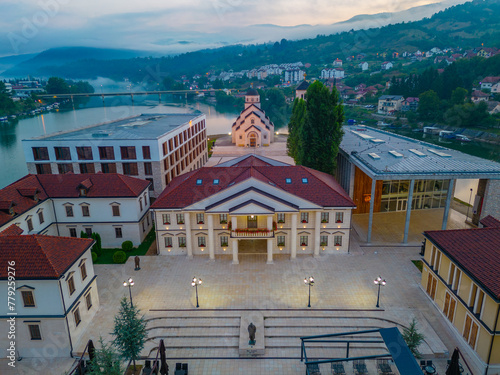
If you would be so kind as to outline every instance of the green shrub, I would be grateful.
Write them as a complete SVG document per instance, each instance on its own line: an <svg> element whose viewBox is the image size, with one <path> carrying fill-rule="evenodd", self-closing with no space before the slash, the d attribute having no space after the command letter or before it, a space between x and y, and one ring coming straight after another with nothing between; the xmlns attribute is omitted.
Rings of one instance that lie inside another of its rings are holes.
<svg viewBox="0 0 500 375"><path fill-rule="evenodd" d="M80 238L88 238L88 236L86 232L82 231L81 230Z"/></svg>
<svg viewBox="0 0 500 375"><path fill-rule="evenodd" d="M113 258L114 263L120 264L118 263L123 263L126 261L127 257L124 251L119 250L114 253Z"/></svg>
<svg viewBox="0 0 500 375"><path fill-rule="evenodd" d="M124 241L121 246L123 251L131 251L133 249L133 245L132 241L126 240L128 241Z"/></svg>
<svg viewBox="0 0 500 375"><path fill-rule="evenodd" d="M95 263L96 259L97 261L98 256L96 252L93 252L91 253L92 257L92 262Z"/></svg>

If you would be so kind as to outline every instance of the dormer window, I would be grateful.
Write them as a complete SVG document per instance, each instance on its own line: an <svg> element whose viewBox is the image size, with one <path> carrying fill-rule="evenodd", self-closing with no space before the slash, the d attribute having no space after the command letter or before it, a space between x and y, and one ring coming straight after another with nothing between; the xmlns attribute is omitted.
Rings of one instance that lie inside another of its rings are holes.
<svg viewBox="0 0 500 375"><path fill-rule="evenodd" d="M12 216L16 215L15 214L14 208L12 205L9 209L9 214Z"/></svg>
<svg viewBox="0 0 500 375"><path fill-rule="evenodd" d="M213 182L214 185L219 185L219 179L214 179Z"/></svg>
<svg viewBox="0 0 500 375"><path fill-rule="evenodd" d="M302 178L302 182L303 184L307 184L308 182L308 178Z"/></svg>
<svg viewBox="0 0 500 375"><path fill-rule="evenodd" d="M197 179L196 181L196 185L202 185L202 181L204 180L201 179Z"/></svg>
<svg viewBox="0 0 500 375"><path fill-rule="evenodd" d="M292 183L292 179L290 178L286 178L285 180L286 184L291 184Z"/></svg>
<svg viewBox="0 0 500 375"><path fill-rule="evenodd" d="M79 189L80 195L81 196L86 196L87 194L87 190L85 188L81 188Z"/></svg>

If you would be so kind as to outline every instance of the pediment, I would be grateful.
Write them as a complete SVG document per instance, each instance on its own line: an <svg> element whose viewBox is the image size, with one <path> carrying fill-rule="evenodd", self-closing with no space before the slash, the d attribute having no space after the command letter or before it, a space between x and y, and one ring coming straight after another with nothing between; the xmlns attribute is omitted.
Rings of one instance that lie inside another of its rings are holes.
<svg viewBox="0 0 500 375"><path fill-rule="evenodd" d="M230 208L229 211L232 215L245 215L252 214L257 215L274 214L275 211L274 208L258 202L254 200L249 200L236 206Z"/></svg>

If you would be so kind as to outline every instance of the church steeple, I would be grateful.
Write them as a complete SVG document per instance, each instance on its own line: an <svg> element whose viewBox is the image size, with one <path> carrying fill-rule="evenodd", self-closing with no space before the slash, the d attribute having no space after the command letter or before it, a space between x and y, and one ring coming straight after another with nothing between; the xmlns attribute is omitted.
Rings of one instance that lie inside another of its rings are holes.
<svg viewBox="0 0 500 375"><path fill-rule="evenodd" d="M245 95L245 109L247 108L253 104L259 108L260 108L260 96L256 90L252 88L249 88Z"/></svg>

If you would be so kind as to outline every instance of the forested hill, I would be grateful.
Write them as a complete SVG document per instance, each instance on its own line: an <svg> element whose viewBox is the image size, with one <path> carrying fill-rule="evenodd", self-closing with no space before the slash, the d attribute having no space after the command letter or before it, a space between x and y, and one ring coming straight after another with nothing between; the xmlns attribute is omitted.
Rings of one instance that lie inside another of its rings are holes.
<svg viewBox="0 0 500 375"><path fill-rule="evenodd" d="M273 44L244 46L239 45L187 53L173 57L153 58L138 58L107 61L93 59L68 63L61 66L45 66L30 74L46 76L56 75L75 79L105 77L121 80L126 77L136 82L147 80L153 81L168 74L175 77L182 75L203 74L210 70L220 71L232 69L236 71L258 67L267 64L300 61L304 63L319 64L331 63L336 57L343 58L361 53L372 54L395 51L401 53L405 51L413 52L417 50L425 51L432 48L459 47L466 49L483 45L490 47L500 47L500 0L477 0L452 7L419 21L392 25L372 29L346 32L327 36L319 34L316 38L293 41L282 40Z"/></svg>

